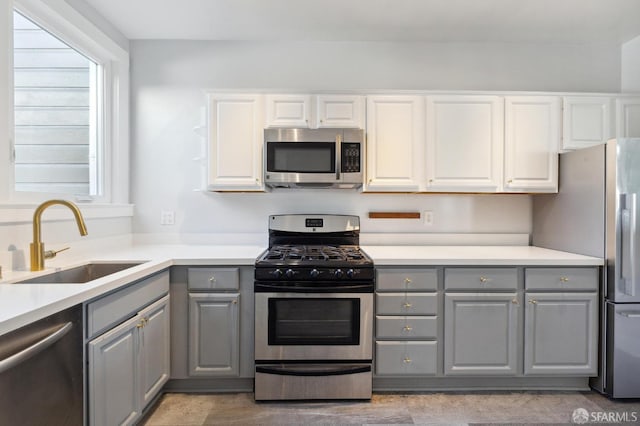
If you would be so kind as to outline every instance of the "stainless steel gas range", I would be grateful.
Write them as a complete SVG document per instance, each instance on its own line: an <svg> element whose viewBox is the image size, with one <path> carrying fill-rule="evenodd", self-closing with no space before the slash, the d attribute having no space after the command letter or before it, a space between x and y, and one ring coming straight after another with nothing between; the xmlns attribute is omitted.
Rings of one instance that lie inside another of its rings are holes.
<svg viewBox="0 0 640 426"><path fill-rule="evenodd" d="M255 400L334 399L370 399L372 387L373 303L374 279L373 261L359 248L359 218L355 216L327 215L275 215L269 217L269 248L255 261Z"/></svg>

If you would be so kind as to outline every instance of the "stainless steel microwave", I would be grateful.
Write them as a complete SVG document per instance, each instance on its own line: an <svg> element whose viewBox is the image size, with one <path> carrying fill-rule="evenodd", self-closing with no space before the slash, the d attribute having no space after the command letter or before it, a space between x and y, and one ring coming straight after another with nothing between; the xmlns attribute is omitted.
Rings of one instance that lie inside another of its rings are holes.
<svg viewBox="0 0 640 426"><path fill-rule="evenodd" d="M362 185L363 175L363 167L364 131L359 129L310 129L285 128L281 129L264 129L264 181L269 187L356 188Z"/></svg>

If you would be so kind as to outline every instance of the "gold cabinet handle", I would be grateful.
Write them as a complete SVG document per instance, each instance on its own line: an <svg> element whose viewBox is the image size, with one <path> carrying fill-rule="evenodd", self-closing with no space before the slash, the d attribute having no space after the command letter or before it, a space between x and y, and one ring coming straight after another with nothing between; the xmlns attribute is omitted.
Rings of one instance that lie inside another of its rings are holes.
<svg viewBox="0 0 640 426"><path fill-rule="evenodd" d="M408 302L404 302L403 305L404 308L411 308L412 306L412 304Z"/></svg>
<svg viewBox="0 0 640 426"><path fill-rule="evenodd" d="M405 325L403 328L404 331L412 331L412 326L409 325Z"/></svg>
<svg viewBox="0 0 640 426"><path fill-rule="evenodd" d="M142 318L140 322L136 325L136 328L142 328L146 326L148 322L149 321L145 318Z"/></svg>
<svg viewBox="0 0 640 426"><path fill-rule="evenodd" d="M519 303L517 299L515 298L513 299L512 299L511 303L517 305L519 305Z"/></svg>
<svg viewBox="0 0 640 426"><path fill-rule="evenodd" d="M232 300L232 304L237 304L238 303L237 300L233 299L235 300Z"/></svg>
<svg viewBox="0 0 640 426"><path fill-rule="evenodd" d="M507 182L508 184L512 184L513 182L512 178L511 180L510 178Z"/></svg>
<svg viewBox="0 0 640 426"><path fill-rule="evenodd" d="M406 357L403 360L404 363L410 363L413 361L410 358Z"/></svg>
<svg viewBox="0 0 640 426"><path fill-rule="evenodd" d="M410 283L411 285L412 281L410 278L405 278L404 280L405 284L409 285Z"/></svg>
<svg viewBox="0 0 640 426"><path fill-rule="evenodd" d="M479 279L481 283L486 283L490 280L488 278L481 276Z"/></svg>
<svg viewBox="0 0 640 426"><path fill-rule="evenodd" d="M561 283L565 283L569 282L569 278L567 277L560 277L560 281Z"/></svg>
<svg viewBox="0 0 640 426"><path fill-rule="evenodd" d="M216 280L215 276L211 276L209 279L210 284L211 283L215 283L216 281Z"/></svg>
<svg viewBox="0 0 640 426"><path fill-rule="evenodd" d="M530 304L534 304L534 305L538 303L535 299L530 299L529 302Z"/></svg>

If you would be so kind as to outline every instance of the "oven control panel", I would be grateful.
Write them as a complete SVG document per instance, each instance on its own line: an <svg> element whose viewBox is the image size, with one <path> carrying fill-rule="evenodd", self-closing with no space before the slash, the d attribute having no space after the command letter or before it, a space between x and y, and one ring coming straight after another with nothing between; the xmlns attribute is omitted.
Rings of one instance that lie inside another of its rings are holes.
<svg viewBox="0 0 640 426"><path fill-rule="evenodd" d="M343 268L306 267L302 268L298 267L292 268L284 266L282 267L255 268L255 279L267 281L287 281L291 280L302 281L316 281L371 280L374 278L374 268L341 267Z"/></svg>

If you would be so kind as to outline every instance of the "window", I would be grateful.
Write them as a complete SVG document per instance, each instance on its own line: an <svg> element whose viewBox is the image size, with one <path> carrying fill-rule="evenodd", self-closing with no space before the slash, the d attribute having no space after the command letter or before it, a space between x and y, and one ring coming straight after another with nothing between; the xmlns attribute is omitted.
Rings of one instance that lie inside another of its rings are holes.
<svg viewBox="0 0 640 426"><path fill-rule="evenodd" d="M63 194L79 197L100 196L102 192L99 169L102 158L100 147L102 136L98 128L100 121L101 91L99 75L103 72L101 66L19 13L14 12L14 154L15 191Z"/></svg>
<svg viewBox="0 0 640 426"><path fill-rule="evenodd" d="M52 198L60 198L91 203L103 211L100 217L111 217L129 206L129 60L127 40L115 33L113 38L72 6L70 2L42 0L14 0L8 3L0 1L0 27L10 31L0 31L0 173L0 223L26 218L33 205Z"/></svg>

